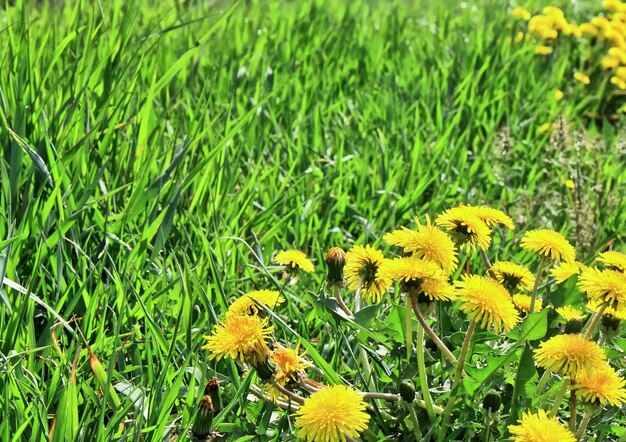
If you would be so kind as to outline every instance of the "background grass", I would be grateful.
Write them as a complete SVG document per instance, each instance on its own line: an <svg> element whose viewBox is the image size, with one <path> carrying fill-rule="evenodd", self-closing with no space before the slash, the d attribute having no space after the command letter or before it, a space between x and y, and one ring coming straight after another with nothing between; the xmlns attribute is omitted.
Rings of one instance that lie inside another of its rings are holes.
<svg viewBox="0 0 626 442"><path fill-rule="evenodd" d="M502 1L387 3L367 2L246 2L230 7L203 1L113 1L96 3L81 0L70 2L17 3L0 11L0 277L0 440L48 440L55 415L72 427L54 435L74 435L76 440L168 440L189 430L200 390L217 367L230 407L218 429L235 434L273 434L277 438L292 425L288 417L279 418L235 393L241 384L234 364L208 362L201 343L232 297L253 288L280 287L277 271L269 261L278 248L299 247L320 263L324 252L334 244L378 243L382 233L461 202L489 204L509 212L518 223L518 229L549 227L569 231L586 260L611 241L618 249L624 239L624 165L617 127L583 118L583 110L599 108L602 98L570 82L574 66L566 57L538 60L531 47L510 42L516 31ZM317 350L336 370L357 375L333 344L347 338L327 327L328 314L315 305L315 293L285 287L289 301L285 318L304 339L318 338ZM105 386L96 380L86 344L106 371ZM511 238L496 243L495 256L516 248ZM560 122L554 135L537 133L541 123ZM320 287L324 277L322 265L307 286ZM568 178L576 178L577 195L563 185ZM552 99L556 87L567 92L562 103ZM291 332L279 337L294 342ZM568 5L573 14L580 5Z"/></svg>

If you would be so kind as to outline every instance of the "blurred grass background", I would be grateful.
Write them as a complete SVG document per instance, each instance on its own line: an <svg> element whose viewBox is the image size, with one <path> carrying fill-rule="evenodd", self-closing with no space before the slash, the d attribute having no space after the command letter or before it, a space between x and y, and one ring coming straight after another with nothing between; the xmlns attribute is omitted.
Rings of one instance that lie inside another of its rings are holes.
<svg viewBox="0 0 626 442"><path fill-rule="evenodd" d="M315 284L323 281L322 255L330 246L378 241L384 232L462 202L492 205L513 215L519 230L546 227L564 230L574 240L584 261L609 243L620 249L624 236L624 166L620 124L585 118L584 111L600 107L603 98L571 82L574 65L565 59L538 60L531 46L511 42L519 29L508 16L508 4L499 1L429 2L248 1L232 5L200 1L132 1L18 2L0 11L0 275L5 281L0 290L0 440L46 440L59 409L72 414L69 427L54 436L74 435L77 440L166 440L189 429L197 399L196 391L214 371L199 346L232 297L251 289L280 286L270 259L276 249L292 247L304 250L320 264ZM319 310L310 308L312 295L291 288L287 318L302 337L327 336ZM240 385L234 364L221 367L232 409L221 429L263 432L268 425L253 426L245 398L234 393ZM116 407L90 367L85 343L90 344L122 399ZM510 238L496 243L495 255L517 248ZM337 369L340 362L327 347L319 349ZM545 122L558 124L553 134L538 132ZM565 3L570 14L581 14L580 3ZM556 88L564 90L565 100L557 102L552 95ZM576 189L565 187L570 178Z"/></svg>

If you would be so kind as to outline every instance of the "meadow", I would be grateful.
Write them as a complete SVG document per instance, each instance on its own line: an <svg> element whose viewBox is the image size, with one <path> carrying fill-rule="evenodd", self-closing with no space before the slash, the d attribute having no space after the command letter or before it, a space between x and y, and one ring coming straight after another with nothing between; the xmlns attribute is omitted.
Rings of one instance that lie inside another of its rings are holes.
<svg viewBox="0 0 626 442"><path fill-rule="evenodd" d="M293 440L307 437L300 422L303 401L327 385L347 385L368 402L343 409L359 429L311 436L309 440L505 440L525 412L547 409L553 421L537 426L548 434L551 425L572 429L578 440L626 440L625 393L610 404L584 405L568 387L571 374L540 365L536 351L570 324L554 308L575 306L589 322L582 332L600 343L616 374L625 366L626 337L618 328L592 333L608 307L619 313L626 298L625 270L600 252L626 252L626 170L619 54L605 55L607 35L568 38L562 29L549 54L540 55L528 19L512 16L513 4L498 0L389 2L332 0L211 2L198 0L75 2L17 1L0 9L0 441L52 441ZM444 273L421 261L424 273L411 278L392 268L378 280L352 268L352 288L344 287L342 252L326 253L337 245L358 259L360 246L371 245L391 260L415 253L402 238L382 237L403 227L418 230L436 225L454 241L454 266ZM469 273L496 280L491 264L505 260L526 265L538 280L523 292L543 299L543 308L499 317L492 311L483 322L464 309ZM290 374L274 357L266 374L264 344L220 357L225 340L210 343L234 300L256 290L273 290L273 306L252 294L244 318L273 324L272 341L305 353ZM619 5L557 1L568 18L579 23L591 17L618 14ZM561 233L577 253L552 245L550 256L528 244L528 232L539 228ZM471 213L440 215L463 204L500 210L494 219ZM611 288L597 294L593 265L617 278ZM302 259L277 260L278 251L302 250L315 268ZM577 266L565 279L554 273L553 259ZM458 230L467 215L490 231ZM548 3L533 0L519 4L538 15ZM446 279L446 287L432 293L418 284ZM375 296L366 294L368 277L385 287ZM593 297L597 312L583 310ZM277 366L287 378L276 385ZM339 274L328 278L326 261ZM607 67L602 55L618 61ZM586 71L589 82L574 77ZM514 440L544 440L526 435Z"/></svg>

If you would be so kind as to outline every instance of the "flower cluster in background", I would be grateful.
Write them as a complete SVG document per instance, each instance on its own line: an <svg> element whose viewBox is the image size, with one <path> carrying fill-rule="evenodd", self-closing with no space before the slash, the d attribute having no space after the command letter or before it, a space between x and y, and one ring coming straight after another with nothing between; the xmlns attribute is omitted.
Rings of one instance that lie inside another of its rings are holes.
<svg viewBox="0 0 626 442"><path fill-rule="evenodd" d="M239 365L242 374L253 368L260 383L250 388L256 397L285 409L295 420L295 433L299 438L312 441L351 441L372 426L367 400L408 401L426 409L438 441L444 441L454 426L453 412L458 405L459 386L471 357L473 337L478 329L493 332L503 343L508 340L508 333L547 309L554 309L561 322L560 329L533 347L531 356L542 375L536 387L540 395L549 384L561 385L531 410L520 410L521 416L508 425L509 436L516 441L539 441L546 433L559 440L575 440L585 434L589 421L600 408L626 404L626 384L603 348L626 316L626 255L613 250L600 253L592 267L576 261L576 250L561 233L547 229L529 230L522 235L520 245L534 265L534 272L522 263L500 259L492 263L488 253L498 231L500 242L513 240L514 222L504 212L490 207L462 205L439 214L433 223L427 215L423 223L416 217L414 228L402 227L383 236L383 241L395 249L399 256L391 256L370 245L356 245L346 253L339 247L332 247L325 256L327 290L332 294L344 321L352 321L363 303L400 303L413 312L421 328L418 332L419 401L415 399L414 379L404 379L398 394L372 391L360 391L348 382L328 382L321 367L317 367L299 351L299 343L277 342L273 333L278 325L272 320L287 300L280 291L262 289L248 292L231 303L222 322L214 327L205 346L211 360L230 359ZM420 352L424 352L423 332L427 333L442 355L454 368L445 406L438 407L432 397ZM468 323L461 351L452 352L445 342L449 337L438 335L432 313L436 303L450 304L450 314L466 316ZM315 264L303 253L295 249L277 252L274 259L285 283L306 284L297 274L315 272ZM549 297L540 297L549 285L575 284L586 304L553 305ZM542 32L543 38L552 39L561 33L576 34L565 21L559 22L556 35L538 25L557 12L545 9L542 21L535 19L534 32ZM570 393L569 425L562 424L557 417L563 416L562 403ZM582 408L583 419L578 423L576 409L571 405L576 401L593 406ZM483 267L482 272L467 266L471 257L479 257ZM370 371L367 353L360 357L363 369ZM490 415L498 412L499 406L489 405ZM522 340L523 345L530 349L528 341Z"/></svg>
<svg viewBox="0 0 626 442"><path fill-rule="evenodd" d="M619 100L622 91L626 90L626 4L618 0L603 0L601 9L585 19L577 22L573 19L568 17L562 9L556 6L546 6L540 12L534 13L521 6L514 7L510 13L512 18L526 24L516 32L515 42L523 42L534 46L534 53L541 57L558 56L572 57L571 77L573 82L584 87L593 85L606 100L613 102L611 109L625 112L626 108ZM558 102L565 95L561 89L554 91L554 97ZM550 130L550 126L547 122L539 132Z"/></svg>

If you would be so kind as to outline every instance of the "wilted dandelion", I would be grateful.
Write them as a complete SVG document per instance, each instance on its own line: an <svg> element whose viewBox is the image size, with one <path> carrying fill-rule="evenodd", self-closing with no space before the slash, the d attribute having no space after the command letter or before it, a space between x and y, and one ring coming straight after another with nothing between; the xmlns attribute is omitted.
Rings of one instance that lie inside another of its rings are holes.
<svg viewBox="0 0 626 442"><path fill-rule="evenodd" d="M581 373L590 371L604 363L606 359L605 353L599 345L579 335L573 334L565 334L555 336L541 343L538 349L535 350L535 357L537 365L544 368L549 369L554 372L572 376Z"/></svg>
<svg viewBox="0 0 626 442"><path fill-rule="evenodd" d="M346 264L344 268L344 273L347 279L348 288L353 291L360 287L362 298L368 300L378 302L382 296L391 286L391 281L377 277L377 273L381 265L385 260L383 253L379 250L367 245L365 247L358 245L352 248L346 255Z"/></svg>
<svg viewBox="0 0 626 442"><path fill-rule="evenodd" d="M530 290L533 288L535 281L535 277L525 266L506 261L498 261L492 265L492 270L495 275L497 280L511 293L521 290Z"/></svg>
<svg viewBox="0 0 626 442"><path fill-rule="evenodd" d="M565 426L561 424L553 417L548 416L545 410L540 409L536 413L524 412L518 425L512 425L507 428L512 435L511 441L516 442L575 442L576 439L573 433Z"/></svg>
<svg viewBox="0 0 626 442"><path fill-rule="evenodd" d="M306 399L303 404L296 413L295 425L298 429L298 437L307 441L324 442L333 442L346 441L344 434L352 438L357 438L361 432L367 428L367 424L370 418L366 411L366 405L359 393L341 384L323 388Z"/></svg>
<svg viewBox="0 0 626 442"><path fill-rule="evenodd" d="M522 248L532 251L547 259L560 261L563 260L572 264L575 260L575 248L561 234L555 231L547 229L530 230L524 234L521 243Z"/></svg>
<svg viewBox="0 0 626 442"><path fill-rule="evenodd" d="M460 310L467 314L469 319L476 321L479 326L483 328L493 327L496 332L504 331L508 331L514 327L520 320L519 314L516 310L510 295L504 287L498 282L490 278L474 275L463 277L462 281L457 281L456 286L455 298L461 301Z"/></svg>
<svg viewBox="0 0 626 442"><path fill-rule="evenodd" d="M255 315L234 315L226 318L221 324L216 326L211 335L205 337L207 343L203 348L210 351L209 359L222 359L227 357L244 362L248 362L254 365L262 364L266 361L270 353L266 340L273 330L273 327L268 324L268 318L262 319Z"/></svg>
<svg viewBox="0 0 626 442"><path fill-rule="evenodd" d="M296 250L287 250L278 252L274 258L275 263L286 266L288 271L296 272L299 270L309 273L313 272L315 269L313 264L303 252Z"/></svg>
<svg viewBox="0 0 626 442"><path fill-rule="evenodd" d="M574 379L574 385L577 391L577 396L587 403L593 404L617 406L626 403L626 381L617 374L614 369L605 363L591 371L577 375Z"/></svg>
<svg viewBox="0 0 626 442"><path fill-rule="evenodd" d="M291 380L296 380L298 374L303 372L310 364L302 359L299 355L297 349L285 348L276 348L271 354L270 359L277 367L277 369L274 377L277 382L282 385Z"/></svg>

